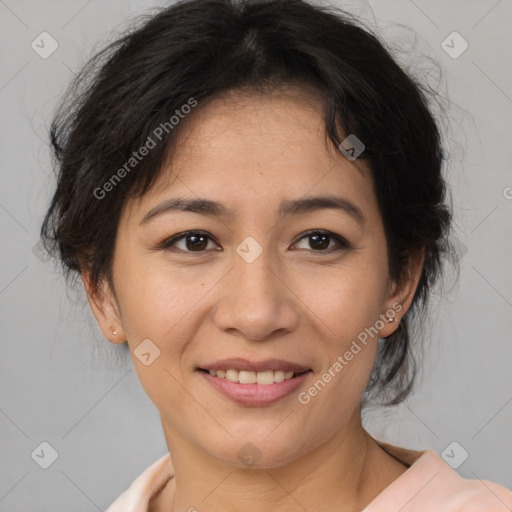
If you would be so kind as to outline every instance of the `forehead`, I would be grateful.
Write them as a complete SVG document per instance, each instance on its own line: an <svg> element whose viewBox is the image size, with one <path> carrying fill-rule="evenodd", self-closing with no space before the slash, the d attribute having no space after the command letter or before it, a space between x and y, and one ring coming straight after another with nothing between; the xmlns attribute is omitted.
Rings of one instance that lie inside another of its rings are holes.
<svg viewBox="0 0 512 512"><path fill-rule="evenodd" d="M316 92L310 89L285 87L266 94L229 91L210 100L203 105L199 104L193 115L183 120L171 156L154 185L134 206L139 220L144 216L145 211L158 201L168 197L213 197L237 210L261 208L263 202L268 206L283 199L330 193L339 193L358 201L362 209L375 208L375 197L369 169L361 160L351 162L326 138L321 100Z"/></svg>

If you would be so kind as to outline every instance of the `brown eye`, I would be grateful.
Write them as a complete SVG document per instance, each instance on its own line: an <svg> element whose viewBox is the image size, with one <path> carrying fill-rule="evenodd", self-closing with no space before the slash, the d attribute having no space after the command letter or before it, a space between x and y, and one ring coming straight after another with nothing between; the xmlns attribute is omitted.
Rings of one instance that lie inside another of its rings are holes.
<svg viewBox="0 0 512 512"><path fill-rule="evenodd" d="M180 251L187 252L204 252L208 247L208 242L213 242L213 239L206 233L195 231L191 231L189 232L183 233L176 236L163 242L160 246L161 249L173 249L175 248Z"/></svg>
<svg viewBox="0 0 512 512"><path fill-rule="evenodd" d="M331 239L329 235L321 234L318 234L314 235L309 235L310 245L312 248L317 249L327 249L330 244Z"/></svg>
<svg viewBox="0 0 512 512"><path fill-rule="evenodd" d="M192 234L188 235L184 238L185 242L185 245L188 250L196 251L200 251L206 248L208 244L207 241L208 237L201 235L196 235Z"/></svg>
<svg viewBox="0 0 512 512"><path fill-rule="evenodd" d="M304 247L301 249L311 250L314 252L330 252L338 250L350 248L350 244L342 237L331 232L325 231L312 231L306 234L299 240L299 244L303 240L307 240L308 247ZM330 242L335 242L333 247ZM294 247L298 245L294 243Z"/></svg>

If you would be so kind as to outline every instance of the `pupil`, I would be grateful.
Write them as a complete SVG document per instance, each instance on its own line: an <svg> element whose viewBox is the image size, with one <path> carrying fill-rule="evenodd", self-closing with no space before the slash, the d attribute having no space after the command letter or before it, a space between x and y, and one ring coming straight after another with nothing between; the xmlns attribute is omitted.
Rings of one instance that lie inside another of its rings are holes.
<svg viewBox="0 0 512 512"><path fill-rule="evenodd" d="M206 247L205 241L206 237L202 235L189 235L187 238L187 242L193 241L192 242L192 246L189 245L189 249L193 248L194 249L202 249Z"/></svg>
<svg viewBox="0 0 512 512"><path fill-rule="evenodd" d="M323 248L321 249L327 248L329 244L328 242L329 236L324 234L319 234L315 235L312 235L311 238L315 240L314 244L316 245L316 248ZM320 237L322 239L319 245L317 242ZM327 242L327 243L324 242L328 241Z"/></svg>

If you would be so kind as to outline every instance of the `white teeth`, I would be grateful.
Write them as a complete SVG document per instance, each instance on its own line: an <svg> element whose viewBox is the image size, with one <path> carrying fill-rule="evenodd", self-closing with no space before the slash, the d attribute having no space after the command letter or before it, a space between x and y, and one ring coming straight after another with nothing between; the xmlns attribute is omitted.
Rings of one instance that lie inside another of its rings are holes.
<svg viewBox="0 0 512 512"><path fill-rule="evenodd" d="M240 383L245 384L251 384L256 383L257 379L256 378L256 372L248 371L240 371L239 374L239 379Z"/></svg>
<svg viewBox="0 0 512 512"><path fill-rule="evenodd" d="M279 383L294 377L294 371L282 371L284 370L270 371L272 370L258 372L248 371L240 371L233 369L229 369L227 370L209 370L210 375L215 376L218 378L224 378L232 382L247 384L251 384L255 383L265 385L269 385L275 383Z"/></svg>
<svg viewBox="0 0 512 512"><path fill-rule="evenodd" d="M275 382L279 382L277 383L284 381L285 377L285 372L283 371L275 371L274 374L274 378Z"/></svg>
<svg viewBox="0 0 512 512"><path fill-rule="evenodd" d="M266 385L271 384L275 382L275 372L271 371L264 371L262 372L257 372L256 375L256 380L258 384L262 384Z"/></svg>
<svg viewBox="0 0 512 512"><path fill-rule="evenodd" d="M226 371L226 379L232 382L239 382L239 373L238 371L233 369L230 369Z"/></svg>

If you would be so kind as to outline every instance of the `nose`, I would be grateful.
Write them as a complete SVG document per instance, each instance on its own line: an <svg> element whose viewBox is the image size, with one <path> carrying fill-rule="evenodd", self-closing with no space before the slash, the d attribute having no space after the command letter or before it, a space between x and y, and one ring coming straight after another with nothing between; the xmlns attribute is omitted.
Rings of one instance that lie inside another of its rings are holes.
<svg viewBox="0 0 512 512"><path fill-rule="evenodd" d="M218 328L224 331L252 341L264 341L294 331L299 323L298 309L295 305L296 297L279 270L271 268L264 251L254 262L248 263L241 258L235 258L234 266L224 279L219 289L219 299L215 308L214 321Z"/></svg>

